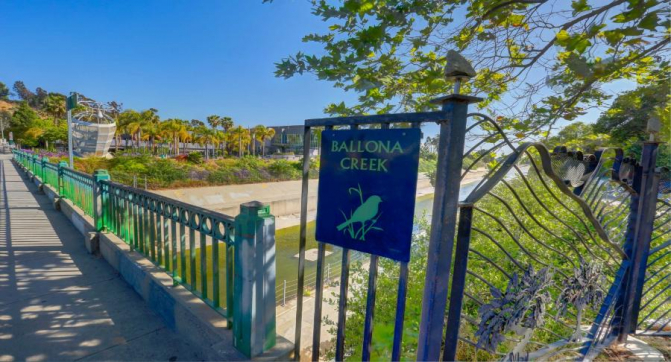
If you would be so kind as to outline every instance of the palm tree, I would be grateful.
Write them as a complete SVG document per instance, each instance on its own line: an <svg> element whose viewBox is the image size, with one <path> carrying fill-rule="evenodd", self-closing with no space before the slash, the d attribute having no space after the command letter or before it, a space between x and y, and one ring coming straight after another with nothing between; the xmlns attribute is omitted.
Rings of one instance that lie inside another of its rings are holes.
<svg viewBox="0 0 671 362"><path fill-rule="evenodd" d="M186 132L186 127L182 120L176 119L169 119L161 123L161 127L166 134L172 142L172 150L175 155L179 155L179 149L180 135L184 132Z"/></svg>
<svg viewBox="0 0 671 362"><path fill-rule="evenodd" d="M151 108L140 113L140 117L141 127L143 132L148 133L144 140L149 140L152 153L154 149L154 144L157 136L160 136L159 123L160 125L160 118L157 114L158 110Z"/></svg>
<svg viewBox="0 0 671 362"><path fill-rule="evenodd" d="M262 156L265 157L265 142L268 140L272 139L275 135L275 129L267 127L262 126L258 126L254 128L256 129L258 127L263 127L263 129L259 129L255 132L255 136L257 140L261 143L262 151Z"/></svg>
<svg viewBox="0 0 671 362"><path fill-rule="evenodd" d="M226 133L232 128L234 124L232 118L227 116L223 116L220 121L220 125L223 129L224 135L222 145L222 151L225 151L226 147Z"/></svg>
<svg viewBox="0 0 671 362"><path fill-rule="evenodd" d="M140 113L134 110L126 110L120 114L118 119L117 128L119 135L126 134L130 135L131 146L134 150L135 146L134 141L137 140L137 147L139 147L139 139L141 135L142 122L141 121ZM125 145L128 147L128 144Z"/></svg>
<svg viewBox="0 0 671 362"><path fill-rule="evenodd" d="M244 147L251 141L251 136L250 138L249 130L241 126L238 126L231 129L227 134L227 138L229 142L236 142L237 140L238 146L238 157L242 157Z"/></svg>
<svg viewBox="0 0 671 362"><path fill-rule="evenodd" d="M45 110L49 115L53 116L56 121L56 125L58 125L61 119L65 118L66 114L66 98L64 95L56 93L49 93L45 101Z"/></svg>
<svg viewBox="0 0 671 362"><path fill-rule="evenodd" d="M222 125L222 117L221 117L217 115L211 115L207 117L207 121L210 125L212 128L212 130L216 132L217 128L218 127ZM213 148L213 156L214 154L214 146ZM207 153L207 148L206 151Z"/></svg>
<svg viewBox="0 0 671 362"><path fill-rule="evenodd" d="M209 150L208 146L211 142L213 145L219 141L216 134L216 131L209 129L205 127L198 127L195 131L196 136L195 137L196 142L200 144L205 144L205 156L206 160L209 160L209 154L208 150Z"/></svg>
<svg viewBox="0 0 671 362"><path fill-rule="evenodd" d="M258 136L259 134L263 134L265 131L266 127L262 125L257 125L251 129L251 133L252 143L251 141L252 147L252 155L256 155L255 151L256 147L256 143L258 140Z"/></svg>

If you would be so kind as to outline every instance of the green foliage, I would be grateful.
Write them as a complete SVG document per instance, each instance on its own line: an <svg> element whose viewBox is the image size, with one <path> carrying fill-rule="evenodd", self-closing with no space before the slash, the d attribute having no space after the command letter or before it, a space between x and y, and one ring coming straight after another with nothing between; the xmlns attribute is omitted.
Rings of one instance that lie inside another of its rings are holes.
<svg viewBox="0 0 671 362"><path fill-rule="evenodd" d="M600 148L605 147L611 144L609 134L597 132L597 128L590 124L586 124L582 122L576 122L568 125L559 131L557 135L549 138L546 143L549 149L553 149L556 146L565 146L569 149L574 150L580 150L586 153L593 153ZM623 146L621 142L619 146Z"/></svg>
<svg viewBox="0 0 671 362"><path fill-rule="evenodd" d="M406 301L406 310L404 318L403 353L402 360L414 360L417 343L425 277L428 251L428 235L429 225L425 218L420 218L418 222L419 232L413 236L413 246L411 250L411 260L409 264L410 276L408 280L408 293ZM390 352L393 342L394 323L399 271L399 263L380 257L379 262L377 291L375 311L375 326L373 332L373 349L372 360L391 360ZM350 351L347 360L361 360L361 342L363 338L363 328L366 306L368 270L360 261L352 264L351 270L350 289L352 294L348 300L348 310L361 312L348 314L346 333L347 349ZM335 335L336 322L326 317L324 323L329 326L329 332ZM331 306L337 306L338 297L335 293L326 300ZM331 347L326 354L326 358L330 360L334 359L334 351Z"/></svg>
<svg viewBox="0 0 671 362"><path fill-rule="evenodd" d="M296 179L300 178L301 174L297 166L301 167L302 170L302 165L296 162L292 162L285 160L277 160L268 166L268 171L275 177L280 180L287 180Z"/></svg>
<svg viewBox="0 0 671 362"><path fill-rule="evenodd" d="M287 78L306 73L310 73L345 90L355 92L360 96L355 104L335 103L327 105L325 111L334 115L370 114L394 111L420 111L437 107L428 101L448 92L450 85L442 76L447 50L458 49L477 66L478 75L464 87L466 92L484 94L487 100L480 106L489 107L492 112L509 116L501 120L523 119L516 131L537 136L539 127L551 125L559 119L572 120L584 113L587 105L599 105L610 96L603 89L603 85L617 79L631 79L643 84L655 81L654 66L664 60L664 48L669 42L666 30L669 26L669 15L662 1L619 0L599 1L576 0L561 2L539 1L510 1L349 0L337 2L312 1L313 14L328 24L328 31L306 35L302 41L318 45L314 55L300 51L276 63L276 76ZM533 105L521 109L518 104Z"/></svg>
<svg viewBox="0 0 671 362"><path fill-rule="evenodd" d="M197 164L201 164L203 161L203 156L201 152L191 152L187 155L187 159L190 163Z"/></svg>
<svg viewBox="0 0 671 362"><path fill-rule="evenodd" d="M19 106L15 111L10 122L11 127L20 130L25 130L29 128L36 122L39 120L38 114L29 106L27 102L21 102Z"/></svg>
<svg viewBox="0 0 671 362"><path fill-rule="evenodd" d="M7 100L10 92L6 85L4 83L0 82L0 100Z"/></svg>

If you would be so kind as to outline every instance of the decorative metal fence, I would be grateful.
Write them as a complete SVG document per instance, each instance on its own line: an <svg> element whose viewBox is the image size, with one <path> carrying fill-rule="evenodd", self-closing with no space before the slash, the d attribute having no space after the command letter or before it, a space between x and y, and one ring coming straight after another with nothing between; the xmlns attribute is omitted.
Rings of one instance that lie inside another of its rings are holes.
<svg viewBox="0 0 671 362"><path fill-rule="evenodd" d="M560 147L550 151L541 143L512 144L495 121L483 114L474 113L464 116L466 125L461 131L468 148L445 151L452 164L439 164L425 289L416 358L420 360L510 360L592 358L618 338L623 339L638 322L640 333L666 333L670 322L669 251L668 235L671 211L668 201L658 200L652 239L646 242L646 217L643 211L657 191L640 185L642 179L655 177L654 167L645 169L635 159L625 158L621 149L601 149L590 155ZM401 262L395 321L387 320L378 323L394 323L392 351L379 351L372 340L377 282L378 256L370 257L363 341L345 339L351 262L345 249L341 266L338 318L330 342L336 359L413 358L401 349L401 334L408 275L408 265ZM462 122L451 106L444 112L333 118L306 121L305 133L315 126L332 126L366 127L380 122L384 128L399 121L414 124L436 120L442 126L441 116L458 125ZM443 199L445 190L459 190L450 176L457 166L463 169L458 181L477 179L471 192L458 202L458 218L450 225L450 200ZM323 246L320 242L315 285L316 289L314 325L321 324L324 277ZM302 254L297 289L298 304L296 341L300 339L302 295L312 276L302 275ZM313 330L312 360L321 358L322 336L319 327ZM456 233L454 255L450 244L431 250L431 244L438 241L450 243L453 237L444 230L451 227ZM654 163L653 150L657 144L646 143L642 163ZM457 151L463 163L459 164L449 153ZM307 181L304 177L304 203L307 195ZM447 142L459 142L453 133ZM442 331L442 338L435 338L435 330ZM641 260L641 249L650 257ZM644 280L637 280L638 272L645 275ZM443 293L449 303L442 305ZM309 169L309 161L305 161L304 170Z"/></svg>
<svg viewBox="0 0 671 362"><path fill-rule="evenodd" d="M663 197L658 199L656 205L652 237L647 255L646 272L644 276L640 302L640 307L637 311L637 317L635 333L643 335L654 335L671 336L671 229L671 195L669 191L669 170L664 168L659 185L659 195Z"/></svg>

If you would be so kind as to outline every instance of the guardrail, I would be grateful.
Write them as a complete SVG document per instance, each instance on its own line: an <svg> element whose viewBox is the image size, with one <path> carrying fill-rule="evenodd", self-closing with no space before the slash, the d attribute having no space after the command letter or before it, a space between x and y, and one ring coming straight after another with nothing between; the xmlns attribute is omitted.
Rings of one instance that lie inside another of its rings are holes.
<svg viewBox="0 0 671 362"><path fill-rule="evenodd" d="M233 246L235 221L233 217L194 206L146 191L127 186L107 180L100 180L100 193L102 200L102 223L107 231L116 235L171 275L176 282L182 284L232 322L233 286Z"/></svg>
<svg viewBox="0 0 671 362"><path fill-rule="evenodd" d="M14 158L18 164L58 192L59 196L70 201L87 215L93 218L97 229L114 234L168 273L176 283L181 284L226 318L230 329L233 319L233 273L235 221L233 217L188 204L143 190L112 182L106 172L99 172L89 175L68 167L66 162L55 164L34 154L19 150L13 150Z"/></svg>

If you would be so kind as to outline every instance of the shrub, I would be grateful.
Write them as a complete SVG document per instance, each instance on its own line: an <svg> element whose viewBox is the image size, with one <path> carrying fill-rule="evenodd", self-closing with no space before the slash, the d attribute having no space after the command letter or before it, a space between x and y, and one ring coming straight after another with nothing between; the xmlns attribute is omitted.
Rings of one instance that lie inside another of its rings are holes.
<svg viewBox="0 0 671 362"><path fill-rule="evenodd" d="M299 178L301 174L299 170L295 166L296 162L292 162L284 160L277 160L268 166L268 170L273 177L280 180L287 180Z"/></svg>
<svg viewBox="0 0 671 362"><path fill-rule="evenodd" d="M187 156L187 161L194 164L201 164L203 161L203 155L199 152L190 152Z"/></svg>

